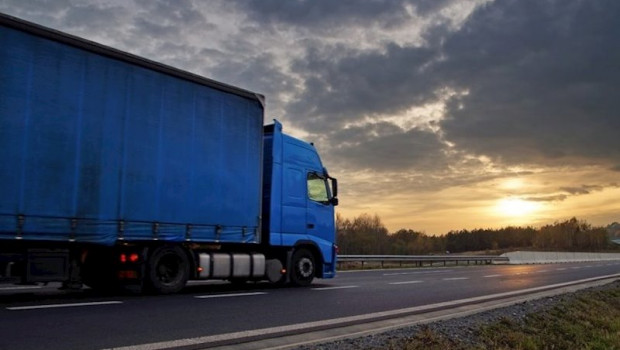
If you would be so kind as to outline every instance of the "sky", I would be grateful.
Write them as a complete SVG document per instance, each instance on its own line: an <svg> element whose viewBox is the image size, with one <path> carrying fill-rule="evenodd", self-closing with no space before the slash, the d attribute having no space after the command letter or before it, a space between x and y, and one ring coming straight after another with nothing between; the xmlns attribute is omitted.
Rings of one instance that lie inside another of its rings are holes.
<svg viewBox="0 0 620 350"><path fill-rule="evenodd" d="M168 0L0 0L0 12L11 15L255 92L266 96L266 122L275 118L283 123L285 132L315 144L332 176L339 178L339 214L348 219L364 214L377 215L391 233L403 228L435 235L453 230L550 224L576 217L598 226L620 221L620 41L620 0Z"/></svg>

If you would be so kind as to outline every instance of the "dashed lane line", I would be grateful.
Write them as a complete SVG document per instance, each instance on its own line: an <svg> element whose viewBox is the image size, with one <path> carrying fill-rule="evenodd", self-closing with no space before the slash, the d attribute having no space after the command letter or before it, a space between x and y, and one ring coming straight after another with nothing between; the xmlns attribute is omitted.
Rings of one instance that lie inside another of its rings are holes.
<svg viewBox="0 0 620 350"><path fill-rule="evenodd" d="M40 286L9 286L7 287L0 287L0 291L8 291L23 290L38 289L42 289L42 287Z"/></svg>
<svg viewBox="0 0 620 350"><path fill-rule="evenodd" d="M410 284L423 283L423 281L419 280L416 280L412 281L406 281L396 282L388 283L391 285L399 285Z"/></svg>
<svg viewBox="0 0 620 350"><path fill-rule="evenodd" d="M489 278L500 277L503 275L499 274L492 274L494 275L490 275L482 276L485 278Z"/></svg>
<svg viewBox="0 0 620 350"><path fill-rule="evenodd" d="M468 278L470 277L455 277L451 278L444 278L441 280L448 281L465 280L466 280L470 279Z"/></svg>
<svg viewBox="0 0 620 350"><path fill-rule="evenodd" d="M9 307L5 309L15 311L20 310L47 309L52 308L80 307L91 306L107 305L112 304L122 304L122 301L105 301L103 302L95 302L81 303L59 304L35 305L31 306Z"/></svg>
<svg viewBox="0 0 620 350"><path fill-rule="evenodd" d="M251 296L268 294L265 292L251 292L249 293L238 293L222 294L206 295L194 296L194 298L203 299L219 298L232 297Z"/></svg>
<svg viewBox="0 0 620 350"><path fill-rule="evenodd" d="M342 286L328 287L324 287L312 288L312 290L322 291L327 290L347 289L352 288L357 288L360 286L354 285L350 285L348 286Z"/></svg>
<svg viewBox="0 0 620 350"><path fill-rule="evenodd" d="M384 273L383 276L389 276L408 275L422 274L437 273L444 273L454 271L452 270L429 270L425 271L407 272L388 273Z"/></svg>

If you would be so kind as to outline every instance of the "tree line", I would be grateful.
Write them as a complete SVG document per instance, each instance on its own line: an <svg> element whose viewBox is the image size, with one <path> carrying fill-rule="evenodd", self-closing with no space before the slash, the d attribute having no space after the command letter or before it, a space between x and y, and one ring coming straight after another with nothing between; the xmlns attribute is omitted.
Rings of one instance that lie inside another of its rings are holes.
<svg viewBox="0 0 620 350"><path fill-rule="evenodd" d="M444 235L434 236L408 229L402 229L390 234L377 215L363 214L352 219L347 219L337 214L336 222L337 234L337 242L340 254L383 255L415 255L455 253L486 251L536 250L549 251L593 251L618 250L620 247L610 242L607 230L602 227L594 227L586 222L574 218L538 228L528 227L508 227L497 229L482 229L451 231Z"/></svg>

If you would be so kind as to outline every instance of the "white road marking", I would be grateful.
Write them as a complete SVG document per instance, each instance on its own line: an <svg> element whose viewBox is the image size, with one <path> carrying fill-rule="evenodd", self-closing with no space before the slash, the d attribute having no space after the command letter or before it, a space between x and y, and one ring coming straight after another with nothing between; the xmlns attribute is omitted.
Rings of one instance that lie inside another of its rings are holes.
<svg viewBox="0 0 620 350"><path fill-rule="evenodd" d="M13 286L9 287L0 287L0 290L21 290L38 289L42 289L42 287L40 286Z"/></svg>
<svg viewBox="0 0 620 350"><path fill-rule="evenodd" d="M556 268L557 271L562 271L566 270L566 268Z"/></svg>
<svg viewBox="0 0 620 350"><path fill-rule="evenodd" d="M500 277L503 275L499 274L492 274L494 275L490 275L482 276L485 278L489 278Z"/></svg>
<svg viewBox="0 0 620 350"><path fill-rule="evenodd" d="M357 288L360 286L352 285L350 286L342 286L328 287L324 287L312 288L312 290L316 290L320 291L327 290L346 289L353 288Z"/></svg>
<svg viewBox="0 0 620 350"><path fill-rule="evenodd" d="M26 310L39 309L58 308L73 307L94 306L114 304L121 304L124 302L118 301L107 301L103 302L94 302L82 303L60 304L36 305L32 306L10 307L5 308L8 310Z"/></svg>
<svg viewBox="0 0 620 350"><path fill-rule="evenodd" d="M252 292L250 293L239 293L223 294L209 295L195 296L195 298L203 299L216 298L233 297L246 296L261 295L268 294L265 292Z"/></svg>
<svg viewBox="0 0 620 350"><path fill-rule="evenodd" d="M230 282L223 280L191 280L187 282L187 285L195 285L214 284L227 284Z"/></svg>
<svg viewBox="0 0 620 350"><path fill-rule="evenodd" d="M406 275L422 274L435 273L439 273L450 272L453 270L428 270L424 271L410 272L388 273L384 273L383 276L387 276Z"/></svg>
<svg viewBox="0 0 620 350"><path fill-rule="evenodd" d="M452 278L445 278L442 280L447 281L464 280L468 280L470 278L466 277L456 277Z"/></svg>
<svg viewBox="0 0 620 350"><path fill-rule="evenodd" d="M424 282L419 280L416 280L412 281L408 281L396 282L388 283L391 285L398 285L409 284L422 283Z"/></svg>
<svg viewBox="0 0 620 350"><path fill-rule="evenodd" d="M540 273L548 272L548 270L539 270L535 272Z"/></svg>

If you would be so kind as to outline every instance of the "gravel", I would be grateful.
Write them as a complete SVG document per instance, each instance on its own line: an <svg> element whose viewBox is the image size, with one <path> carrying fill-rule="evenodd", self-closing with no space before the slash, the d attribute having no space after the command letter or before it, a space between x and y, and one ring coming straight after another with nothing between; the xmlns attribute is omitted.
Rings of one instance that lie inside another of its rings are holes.
<svg viewBox="0 0 620 350"><path fill-rule="evenodd" d="M296 348L296 350L348 350L371 349L389 349L388 343L394 344L425 330L429 330L437 334L442 335L463 345L479 345L475 336L475 330L483 325L493 323L505 319L509 319L516 322L522 322L528 314L544 312L561 302L567 302L576 298L582 293L590 291L620 288L620 280L609 284L585 289L580 291L543 298L517 304L508 307L491 310L465 317L430 323L422 325L410 326L382 333L351 339L347 339L326 343L309 345Z"/></svg>

